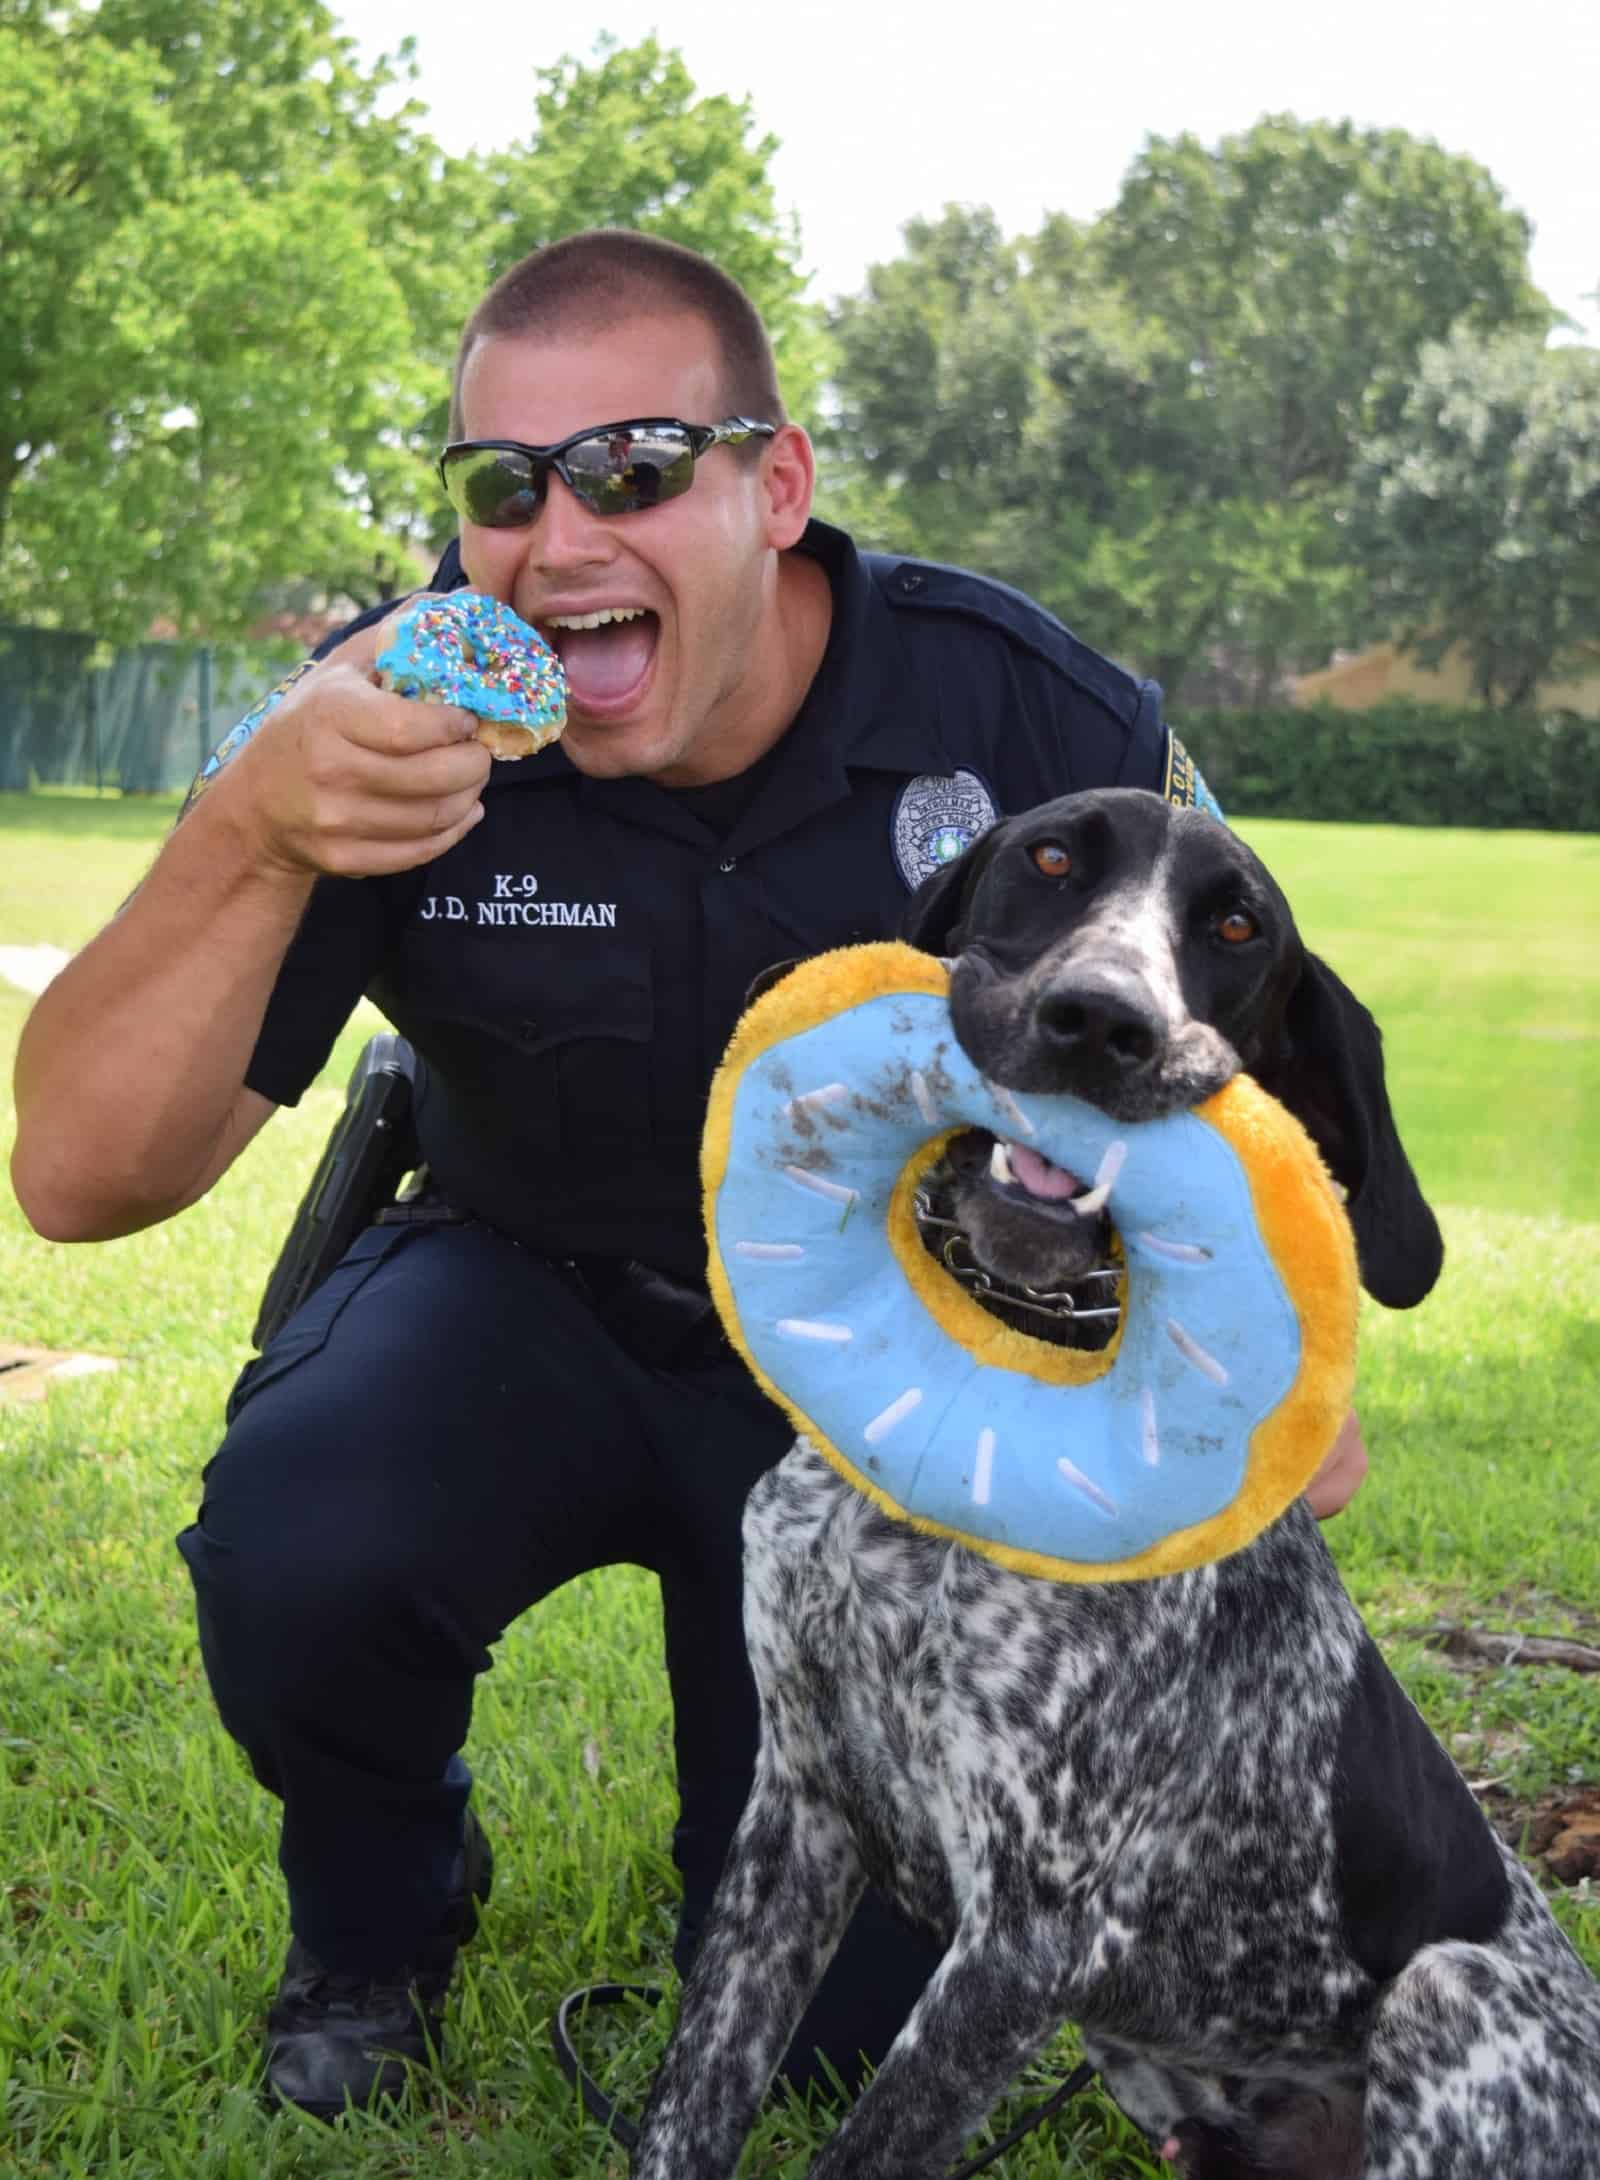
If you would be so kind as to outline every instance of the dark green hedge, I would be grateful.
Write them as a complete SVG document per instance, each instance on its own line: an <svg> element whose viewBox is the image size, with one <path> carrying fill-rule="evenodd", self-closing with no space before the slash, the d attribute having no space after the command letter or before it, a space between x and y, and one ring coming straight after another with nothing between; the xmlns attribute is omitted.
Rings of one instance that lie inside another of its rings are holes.
<svg viewBox="0 0 1600 2180"><path fill-rule="evenodd" d="M1571 714L1521 715L1395 701L1357 712L1323 708L1184 712L1176 728L1226 813L1361 822L1589 831L1600 830L1600 722Z"/></svg>

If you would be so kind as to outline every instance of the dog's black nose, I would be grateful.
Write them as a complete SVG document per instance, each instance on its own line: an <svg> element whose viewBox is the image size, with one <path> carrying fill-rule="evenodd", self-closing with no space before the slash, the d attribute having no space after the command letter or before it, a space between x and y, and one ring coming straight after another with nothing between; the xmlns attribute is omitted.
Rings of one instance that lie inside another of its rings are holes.
<svg viewBox="0 0 1600 2180"><path fill-rule="evenodd" d="M1035 1027L1043 1048L1076 1069L1127 1077L1145 1068L1154 1060L1161 1045L1162 1024L1153 1010L1128 993L1102 986L1075 982L1055 985L1040 998L1035 1007Z"/></svg>

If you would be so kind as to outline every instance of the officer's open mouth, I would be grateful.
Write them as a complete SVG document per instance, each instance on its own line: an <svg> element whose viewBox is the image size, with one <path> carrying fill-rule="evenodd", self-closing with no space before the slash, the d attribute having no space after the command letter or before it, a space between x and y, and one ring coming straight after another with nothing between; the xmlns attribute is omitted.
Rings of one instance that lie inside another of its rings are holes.
<svg viewBox="0 0 1600 2180"><path fill-rule="evenodd" d="M661 624L654 612L643 607L602 607L589 612L555 615L536 624L562 660L571 700L579 710L601 710L622 707L642 686L653 662Z"/></svg>

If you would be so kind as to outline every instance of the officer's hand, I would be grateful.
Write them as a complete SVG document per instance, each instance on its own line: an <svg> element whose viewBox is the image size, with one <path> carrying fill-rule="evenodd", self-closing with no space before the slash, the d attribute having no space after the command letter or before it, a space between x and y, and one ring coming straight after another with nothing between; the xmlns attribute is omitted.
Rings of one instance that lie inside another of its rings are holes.
<svg viewBox="0 0 1600 2180"><path fill-rule="evenodd" d="M1353 1409L1348 1414L1325 1460L1307 1487L1305 1496L1314 1514L1324 1520L1344 1509L1368 1474L1369 1461L1357 1414Z"/></svg>
<svg viewBox="0 0 1600 2180"><path fill-rule="evenodd" d="M385 875L428 863L453 846L482 817L481 792L492 762L474 737L479 721L459 708L399 697L377 686L373 663L386 640L385 622L359 631L297 682L216 781L210 793L249 837L253 859L278 870L347 876Z"/></svg>

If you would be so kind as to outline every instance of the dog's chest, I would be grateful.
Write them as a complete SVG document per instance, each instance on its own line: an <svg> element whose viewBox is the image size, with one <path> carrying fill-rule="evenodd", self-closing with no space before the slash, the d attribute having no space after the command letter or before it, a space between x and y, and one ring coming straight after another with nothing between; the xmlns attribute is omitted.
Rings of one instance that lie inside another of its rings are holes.
<svg viewBox="0 0 1600 2180"><path fill-rule="evenodd" d="M746 1514L747 1638L768 1718L782 1734L786 1763L803 1769L819 1798L846 1813L874 1880L918 1918L949 1934L981 1867L999 1857L1029 1868L1043 1898L1079 1885L1115 1835L1140 1818L1138 1761L1109 1781L1102 1758L1108 1701L1120 1712L1128 1689L1162 1684L1161 1703L1181 1711L1179 1624L1148 1620L1131 1642L1129 1600L1026 1579L884 1517L803 1446L758 1485Z"/></svg>
<svg viewBox="0 0 1600 2180"><path fill-rule="evenodd" d="M1094 1977L1092 2002L1080 2010L1131 2036L1191 2050L1279 2043L1285 2013L1308 2023L1318 2052L1340 2045L1368 1984L1344 1953L1334 1892L1327 1804L1333 1749L1294 1673L1280 1672L1265 1703L1259 1643L1236 1610L1221 1625L1215 1569L1152 1584L1078 1586L1032 1581L884 1518L802 1444L755 1487L746 1514L747 1633L770 1733L781 1741L785 1774L801 1792L845 1814L872 1881L944 1938L993 1884ZM1324 1666L1343 1645L1331 1624L1316 1634ZM1254 1964L1243 1992L1236 1962Z"/></svg>
<svg viewBox="0 0 1600 2180"><path fill-rule="evenodd" d="M753 1493L746 1519L746 1618L752 1661L767 1711L823 1799L847 1812L872 1875L910 1913L948 1933L970 1885L975 1817L970 1782L990 1771L997 1757L978 1727L984 1704L969 1661L986 1643L983 1616L954 1579L964 1555L884 1519L812 1456L792 1456Z"/></svg>

